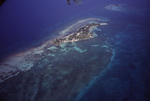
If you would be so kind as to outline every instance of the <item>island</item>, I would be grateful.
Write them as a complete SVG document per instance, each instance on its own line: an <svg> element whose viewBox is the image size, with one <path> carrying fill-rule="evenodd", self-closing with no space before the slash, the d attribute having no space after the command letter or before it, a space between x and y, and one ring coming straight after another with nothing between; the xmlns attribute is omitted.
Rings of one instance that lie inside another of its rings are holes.
<svg viewBox="0 0 150 101"><path fill-rule="evenodd" d="M52 39L49 39L39 45L40 46L30 48L24 51L24 50L15 54L10 55L3 60L0 64L0 100L5 101L78 101L82 95L86 92L86 89L89 89L92 85L99 77L105 73L105 70L111 61L114 54L113 47L108 43L110 39L104 33L107 28L103 27L99 30L99 26L103 25L107 25L107 23L103 23L103 21L96 18L88 18L86 19L80 19L76 21L72 21L73 23L66 26L64 25L62 29L55 32L56 36L53 36ZM79 40L87 40L83 42ZM88 40L90 38L94 39Z"/></svg>
<svg viewBox="0 0 150 101"><path fill-rule="evenodd" d="M107 23L92 23L85 25L85 26L80 28L77 32L73 33L70 34L62 38L57 39L57 37L54 41L54 44L57 45L62 44L60 43L73 42L83 40L90 39L88 38L93 38L94 35L93 34L91 29L95 27L97 27L101 25L107 25Z"/></svg>

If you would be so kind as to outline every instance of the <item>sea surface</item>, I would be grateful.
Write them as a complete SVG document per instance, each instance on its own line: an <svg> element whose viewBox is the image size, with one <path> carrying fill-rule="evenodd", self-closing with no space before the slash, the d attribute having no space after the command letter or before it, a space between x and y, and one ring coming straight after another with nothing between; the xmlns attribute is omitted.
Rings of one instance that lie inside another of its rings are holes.
<svg viewBox="0 0 150 101"><path fill-rule="evenodd" d="M29 1L23 0L7 0L0 8L0 79L0 100L5 101L150 101L150 26L150 7L149 9L150 2L147 0L138 0L134 1L126 0L127 1L119 0L83 0L80 4L76 5L72 0L70 5L68 5L66 0L33 0ZM93 29L93 33L97 36L93 38L76 42L62 44L58 46L52 45L52 40L59 36L63 36L60 32L66 32L71 25L84 21L88 19L101 19L100 22L107 23L108 25ZM5 71L9 71L7 75ZM10 70L9 66L13 67ZM24 60L20 62L21 58Z"/></svg>

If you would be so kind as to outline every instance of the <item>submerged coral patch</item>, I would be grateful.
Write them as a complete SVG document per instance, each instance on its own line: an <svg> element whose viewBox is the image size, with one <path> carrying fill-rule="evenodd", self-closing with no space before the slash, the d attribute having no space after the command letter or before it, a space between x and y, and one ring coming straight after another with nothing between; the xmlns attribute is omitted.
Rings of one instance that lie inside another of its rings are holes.
<svg viewBox="0 0 150 101"><path fill-rule="evenodd" d="M126 12L127 11L126 6L125 4L110 4L104 7L107 11L108 10L120 12Z"/></svg>

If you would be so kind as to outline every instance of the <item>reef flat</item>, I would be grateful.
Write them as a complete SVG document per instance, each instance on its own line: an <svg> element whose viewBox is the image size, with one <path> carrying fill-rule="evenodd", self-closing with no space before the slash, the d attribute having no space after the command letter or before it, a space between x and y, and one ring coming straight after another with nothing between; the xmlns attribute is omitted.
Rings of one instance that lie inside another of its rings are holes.
<svg viewBox="0 0 150 101"><path fill-rule="evenodd" d="M113 54L113 48L107 43L108 39L103 32L99 29L100 25L106 25L106 23L102 23L98 22L94 19L83 19L59 32L65 32L65 35L61 33L60 36L56 37L52 40L50 40L39 46L11 56L6 58L4 61L0 63L0 68L1 66L0 73L1 71L0 80L1 80L0 87L1 90L0 93L2 100L7 101L47 101L73 101L84 88L89 85L90 81L95 77L99 75L107 66L110 62ZM56 38L60 39L61 38L67 41L55 43L58 45L54 45L54 41ZM90 38L90 33L97 34L97 37ZM77 37L78 33L80 33L80 37L76 39L73 39ZM69 30L74 29L74 32ZM73 32L70 34L66 32ZM70 37L74 37L73 38L69 40ZM12 86L16 84L18 86ZM87 28L84 30L85 26ZM90 39L86 41L85 39ZM83 40L85 41L79 41Z"/></svg>

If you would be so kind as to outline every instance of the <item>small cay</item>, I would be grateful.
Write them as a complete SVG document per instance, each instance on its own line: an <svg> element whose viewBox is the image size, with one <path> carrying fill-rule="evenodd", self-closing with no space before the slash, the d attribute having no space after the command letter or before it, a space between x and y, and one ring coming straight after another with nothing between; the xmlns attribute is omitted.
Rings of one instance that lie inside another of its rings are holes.
<svg viewBox="0 0 150 101"><path fill-rule="evenodd" d="M57 39L57 37L54 41L54 44L57 45L62 44L60 43L73 42L83 40L90 39L88 38L93 38L93 33L91 29L95 27L97 27L101 25L100 23L90 23L92 24L88 24L81 28L76 32L68 35L62 38Z"/></svg>

